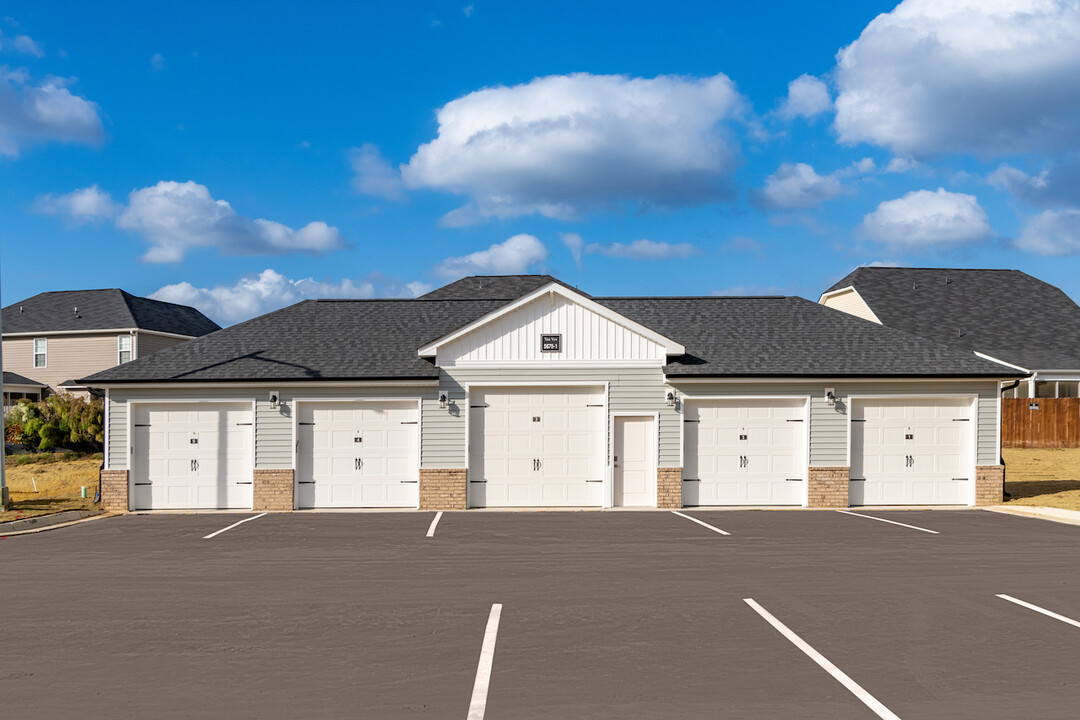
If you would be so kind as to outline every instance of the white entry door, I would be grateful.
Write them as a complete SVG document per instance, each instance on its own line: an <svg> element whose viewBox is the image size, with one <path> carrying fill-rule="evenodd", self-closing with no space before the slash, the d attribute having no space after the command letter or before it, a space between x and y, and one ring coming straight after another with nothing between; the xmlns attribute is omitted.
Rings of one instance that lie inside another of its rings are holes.
<svg viewBox="0 0 1080 720"><path fill-rule="evenodd" d="M970 484L974 473L973 424L971 402L967 399L908 398L853 400L851 412L851 440L850 501L851 505L928 504L970 504Z"/></svg>
<svg viewBox="0 0 1080 720"><path fill-rule="evenodd" d="M806 445L805 401L801 399L727 399L685 402L685 412L683 504L688 506L735 505L802 505L805 499Z"/></svg>
<svg viewBox="0 0 1080 720"><path fill-rule="evenodd" d="M251 404L245 403L137 403L132 406L132 508L136 510L153 509L250 509L253 503L253 425Z"/></svg>
<svg viewBox="0 0 1080 720"><path fill-rule="evenodd" d="M654 417L616 417L614 421L613 472L613 506L640 507L655 506L656 467L655 454L657 442Z"/></svg>
<svg viewBox="0 0 1080 720"><path fill-rule="evenodd" d="M530 387L526 388L475 388L470 391L469 505L475 507L574 506L600 506L603 502L603 488L605 439L604 389L600 387Z"/></svg>
<svg viewBox="0 0 1080 720"><path fill-rule="evenodd" d="M296 495L298 508L401 507L418 507L418 410L415 402L381 402L298 402L297 486Z"/></svg>

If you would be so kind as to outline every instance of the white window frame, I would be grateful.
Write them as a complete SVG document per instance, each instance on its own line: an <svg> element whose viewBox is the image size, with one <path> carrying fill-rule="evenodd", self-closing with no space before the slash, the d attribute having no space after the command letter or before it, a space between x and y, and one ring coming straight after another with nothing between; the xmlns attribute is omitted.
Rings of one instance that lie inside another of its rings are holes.
<svg viewBox="0 0 1080 720"><path fill-rule="evenodd" d="M122 334L117 336L117 353L118 366L134 359L134 343L132 335L128 334ZM125 339L127 339L129 347L125 350L122 346ZM124 351L128 353L128 359L124 361L123 356Z"/></svg>
<svg viewBox="0 0 1080 720"><path fill-rule="evenodd" d="M35 369L47 368L47 338L34 338L32 342L33 343L32 350L32 364ZM42 365L37 365L37 358L39 354L37 351L37 344L40 340L44 349L40 354L42 357Z"/></svg>

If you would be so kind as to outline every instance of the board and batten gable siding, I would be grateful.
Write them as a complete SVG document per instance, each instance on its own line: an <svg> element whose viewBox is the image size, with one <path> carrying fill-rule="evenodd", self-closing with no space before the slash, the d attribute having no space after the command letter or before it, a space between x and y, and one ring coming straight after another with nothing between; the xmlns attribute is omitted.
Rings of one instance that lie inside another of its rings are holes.
<svg viewBox="0 0 1080 720"><path fill-rule="evenodd" d="M33 368L33 336L3 339L3 370L16 373L47 385L55 392L59 392L61 383L71 379L75 380L118 365L118 335L127 333L108 332L100 333L61 335L51 335L44 333L35 337L47 339L46 368Z"/></svg>
<svg viewBox="0 0 1080 720"><path fill-rule="evenodd" d="M541 362L555 364L562 362L651 361L660 366L665 360L665 348L651 339L558 294L546 294L447 343L438 350L437 364L441 367L450 367L474 362L493 363ZM541 352L541 334L561 334L561 352Z"/></svg>
<svg viewBox="0 0 1080 720"><path fill-rule="evenodd" d="M669 383L678 389L684 401L692 401L693 397L782 396L810 396L810 467L842 467L848 464L848 413L850 409L850 396L907 396L962 395L978 397L976 417L977 465L997 465L1000 461L998 442L998 382L992 381L919 382L874 381L854 382L841 380L803 383L680 383L672 378ZM832 388L840 402L831 406L825 399L825 388Z"/></svg>
<svg viewBox="0 0 1080 720"><path fill-rule="evenodd" d="M189 340L188 338L170 337L148 333L144 331L139 331L137 335L136 357L144 357L158 351Z"/></svg>
<svg viewBox="0 0 1080 720"><path fill-rule="evenodd" d="M881 324L879 320L868 305L853 287L839 291L834 295L823 299L821 303L826 306L866 320Z"/></svg>
<svg viewBox="0 0 1080 720"><path fill-rule="evenodd" d="M444 370L439 389L449 394L449 408L441 409L437 400L425 402L423 406L422 433L422 468L466 468L468 449L467 429L468 405L465 386L474 384L515 386L573 384L608 385L608 444L610 448L612 432L610 419L613 414L660 414L659 467L681 467L680 440L681 417L674 408L666 405L665 396L666 390L661 367L534 368L485 368L458 366Z"/></svg>
<svg viewBox="0 0 1080 720"><path fill-rule="evenodd" d="M252 389L227 388L125 389L112 389L109 393L109 430L108 469L129 469L128 460L129 456L128 431L129 401L160 402L195 400L255 403L255 469L289 469L293 467L295 402L297 398L313 400L370 400L375 399L424 400L425 407L433 402L438 407L437 391L435 387L424 388L395 386L363 388L359 387L278 388L269 385L264 388ZM268 399L271 392L279 392L280 401L277 407L272 407Z"/></svg>

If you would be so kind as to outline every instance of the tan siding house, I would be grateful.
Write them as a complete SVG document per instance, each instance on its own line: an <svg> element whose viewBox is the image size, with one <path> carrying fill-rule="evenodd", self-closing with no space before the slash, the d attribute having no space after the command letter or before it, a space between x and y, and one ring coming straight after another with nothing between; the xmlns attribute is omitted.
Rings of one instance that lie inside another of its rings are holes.
<svg viewBox="0 0 1080 720"><path fill-rule="evenodd" d="M78 384L79 379L217 330L218 326L194 308L133 296L120 289L43 293L3 309L3 370L43 384L51 392L86 393L88 389Z"/></svg>

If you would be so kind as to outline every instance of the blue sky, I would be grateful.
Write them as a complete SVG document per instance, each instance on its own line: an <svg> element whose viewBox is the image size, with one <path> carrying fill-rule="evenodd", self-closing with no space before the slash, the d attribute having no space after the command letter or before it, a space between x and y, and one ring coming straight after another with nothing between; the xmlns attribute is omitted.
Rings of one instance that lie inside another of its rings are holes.
<svg viewBox="0 0 1080 720"><path fill-rule="evenodd" d="M46 290L110 287L196 305L225 325L307 297L411 295L469 273L550 272L592 294L797 294L812 298L860 264L1019 268L1080 297L1080 3L1075 0L960 0L947 4L927 2L735 3L500 3L478 2L343 3L338 6L275 2L155 4L7 3L0 26L0 271L4 305Z"/></svg>

